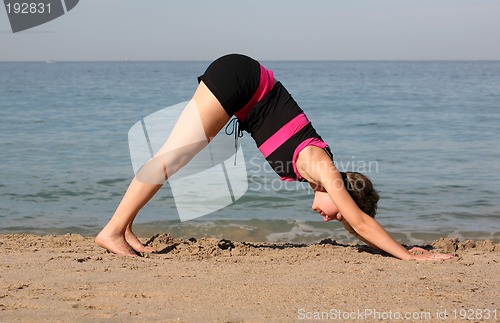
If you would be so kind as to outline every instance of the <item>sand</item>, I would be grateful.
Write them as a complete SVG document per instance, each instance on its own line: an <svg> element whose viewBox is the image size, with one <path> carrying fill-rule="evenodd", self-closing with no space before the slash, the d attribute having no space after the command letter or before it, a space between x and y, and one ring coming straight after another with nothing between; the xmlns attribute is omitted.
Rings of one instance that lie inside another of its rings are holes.
<svg viewBox="0 0 500 323"><path fill-rule="evenodd" d="M160 249L160 253L132 259L111 254L95 245L92 238L73 234L50 236L17 234L0 236L0 322L288 322L335 321L342 322L401 321L405 317L417 322L430 321L485 321L498 322L500 318L500 244L494 244L490 241L460 241L452 239L441 239L425 247L437 252L451 252L457 254L453 260L432 262L402 261L360 245L345 245L326 240L313 244L287 244L240 242L209 238L175 239L163 233L143 240Z"/></svg>

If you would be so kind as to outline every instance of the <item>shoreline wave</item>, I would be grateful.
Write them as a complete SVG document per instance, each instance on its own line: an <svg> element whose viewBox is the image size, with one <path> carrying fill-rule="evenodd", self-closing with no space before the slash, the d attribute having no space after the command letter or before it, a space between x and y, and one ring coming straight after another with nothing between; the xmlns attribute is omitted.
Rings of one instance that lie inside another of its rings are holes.
<svg viewBox="0 0 500 323"><path fill-rule="evenodd" d="M360 241L347 233L339 223L334 222L326 223L318 221L249 219L247 220L200 220L181 222L172 220L138 223L134 225L134 231L140 237L149 237L159 234L167 233L177 238L211 238L271 243L316 243L324 239L332 239L341 243L355 243ZM433 231L421 228L413 229L390 225L385 225L386 230L398 241L405 244L424 244L441 239L457 239L461 241L470 240L478 241L489 240L495 243L500 243L500 231L484 231L462 230L454 228L442 228ZM0 234L19 234L62 235L68 233L78 234L86 236L95 236L101 228L92 224L85 226L79 226L55 228L25 227L26 226L0 228Z"/></svg>

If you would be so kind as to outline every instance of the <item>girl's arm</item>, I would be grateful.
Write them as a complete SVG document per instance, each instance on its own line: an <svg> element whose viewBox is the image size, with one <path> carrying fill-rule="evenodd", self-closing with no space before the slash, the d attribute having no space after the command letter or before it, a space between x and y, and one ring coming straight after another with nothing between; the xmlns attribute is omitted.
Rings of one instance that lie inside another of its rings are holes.
<svg viewBox="0 0 500 323"><path fill-rule="evenodd" d="M341 223L347 231L357 238L364 242L366 244L376 249L380 249L379 248L368 241L357 233L348 222L344 219L342 219Z"/></svg>
<svg viewBox="0 0 500 323"><path fill-rule="evenodd" d="M375 246L358 234L357 233L350 225L346 220L342 219L342 221L340 221L346 230L347 231L362 241L366 244L372 247L372 248L379 249L379 248ZM414 255L417 253L428 253L429 251L420 247L415 246L411 246L413 247L406 248L410 253Z"/></svg>
<svg viewBox="0 0 500 323"><path fill-rule="evenodd" d="M358 235L374 246L400 259L449 259L453 257L452 255L442 254L428 254L414 255L391 237L376 220L372 218L360 210L345 188L343 182L340 172L337 170L329 156L321 148L310 146L303 149L299 155L296 162L297 168L300 174L308 181L318 186L322 186L326 191L345 219Z"/></svg>

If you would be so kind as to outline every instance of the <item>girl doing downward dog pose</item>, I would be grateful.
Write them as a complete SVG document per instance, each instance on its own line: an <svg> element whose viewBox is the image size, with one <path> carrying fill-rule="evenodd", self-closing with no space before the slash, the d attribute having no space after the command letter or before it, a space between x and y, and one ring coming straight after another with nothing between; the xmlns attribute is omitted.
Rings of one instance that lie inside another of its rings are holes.
<svg viewBox="0 0 500 323"><path fill-rule="evenodd" d="M233 115L237 117L241 128L250 133L263 155L282 179L307 181L315 191L312 209L324 217L325 221L336 220L341 222L347 230L365 242L400 259L450 259L453 255L429 253L419 249L423 253L415 254L398 243L382 228L374 218L379 197L368 178L358 173L341 173L335 167L329 147L316 132L303 112L281 83L276 81L272 72L250 57L237 54L230 54L215 60L199 78L199 85L164 145L156 155L143 166L133 179L110 221L96 237L96 244L110 251L122 255L137 256L136 252L154 252L155 250L142 244L132 231L132 224L138 212L173 174L188 162L222 129ZM291 167L276 167L276 165L291 165Z"/></svg>

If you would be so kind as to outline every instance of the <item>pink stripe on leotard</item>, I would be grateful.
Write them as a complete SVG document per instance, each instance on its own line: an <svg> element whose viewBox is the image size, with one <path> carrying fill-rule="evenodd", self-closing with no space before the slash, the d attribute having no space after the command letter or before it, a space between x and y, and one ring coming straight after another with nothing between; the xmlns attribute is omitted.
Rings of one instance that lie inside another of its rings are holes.
<svg viewBox="0 0 500 323"><path fill-rule="evenodd" d="M260 65L260 80L259 85L251 100L240 110L233 114L241 121L245 121L251 107L252 107L264 97L267 93L271 91L274 85L274 76L272 71L267 69Z"/></svg>
<svg viewBox="0 0 500 323"><path fill-rule="evenodd" d="M307 118L304 113L301 113L288 122L283 126L275 133L264 142L258 148L264 156L266 158L283 144L290 138L294 135L304 127L310 122Z"/></svg>
<svg viewBox="0 0 500 323"><path fill-rule="evenodd" d="M324 149L328 146L326 143L318 138L308 138L302 142L298 145L294 152L292 161L293 169L298 179L300 180L303 178L298 171L296 164L296 161L300 152L306 147L309 146L315 146ZM283 180L288 180L290 179L284 178L282 177Z"/></svg>

